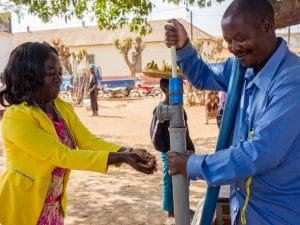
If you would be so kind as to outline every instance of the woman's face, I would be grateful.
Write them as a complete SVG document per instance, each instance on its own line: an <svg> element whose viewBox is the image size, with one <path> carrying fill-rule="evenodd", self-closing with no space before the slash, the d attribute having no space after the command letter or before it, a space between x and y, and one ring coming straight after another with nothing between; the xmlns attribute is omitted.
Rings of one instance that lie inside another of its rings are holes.
<svg viewBox="0 0 300 225"><path fill-rule="evenodd" d="M58 95L60 91L60 86L62 82L62 69L60 61L58 57L55 53L50 53L45 63L45 78L43 86L41 90L41 97L45 103L48 102L53 101Z"/></svg>

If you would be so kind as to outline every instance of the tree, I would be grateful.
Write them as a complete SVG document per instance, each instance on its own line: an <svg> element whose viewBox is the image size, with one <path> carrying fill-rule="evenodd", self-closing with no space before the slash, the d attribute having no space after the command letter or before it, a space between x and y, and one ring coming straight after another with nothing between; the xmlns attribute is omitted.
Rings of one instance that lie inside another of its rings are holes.
<svg viewBox="0 0 300 225"><path fill-rule="evenodd" d="M88 92L89 78L91 78L87 75L89 74L89 70L87 66L87 51L84 49L80 49L77 54L73 52L70 53L69 48L70 47L65 46L65 45L61 39L55 39L51 41L54 48L55 48L64 67L68 72L71 75L73 75L73 81L74 89L72 98L76 101L74 101L75 105L81 105L85 97L87 96ZM61 92L61 97L67 97L67 100L70 100L69 94L67 95L66 96L66 92ZM72 57L72 66L70 62L70 61ZM79 69L80 65L82 67Z"/></svg>
<svg viewBox="0 0 300 225"><path fill-rule="evenodd" d="M119 28L128 23L131 31L138 32L141 36L151 32L151 27L147 21L147 17L152 11L155 6L150 0L115 0L111 1L97 0L57 0L53 1L45 0L34 0L30 1L26 0L13 0L9 1L5 0L0 2L0 11L13 11L20 15L25 9L31 14L38 16L43 22L50 22L52 18L57 17L64 18L66 22L72 18L76 18L82 20L86 16L94 20L96 20L100 29L107 29L109 30ZM268 0L273 4L275 11L276 27L280 28L300 23L300 0ZM200 7L212 6L212 0L163 0L164 2L173 3L177 5L181 4L185 4L187 8L196 4ZM216 0L217 4L225 0Z"/></svg>
<svg viewBox="0 0 300 225"><path fill-rule="evenodd" d="M57 0L53 1L45 0L34 0L30 1L26 0L13 0L9 1L5 0L0 2L0 11L11 11L16 13L21 17L25 9L28 13L39 17L44 23L50 22L55 17L64 18L66 22L72 18L76 18L82 20L87 17L97 22L100 29L106 29L111 30L120 28L124 25L129 24L130 32L137 32L142 35L144 35L151 32L151 27L147 21L147 17L152 10L154 4L148 0L115 0L111 1L97 0Z"/></svg>
<svg viewBox="0 0 300 225"><path fill-rule="evenodd" d="M61 61L68 73L72 75L73 74L72 67L70 63L70 58L71 54L69 50L69 47L65 46L62 40L58 38L59 39L56 39L52 40L52 44L54 48L55 48L58 53L59 57Z"/></svg>
<svg viewBox="0 0 300 225"><path fill-rule="evenodd" d="M224 42L223 38L217 38L219 39L211 40L205 40L197 39L192 41L193 45L197 51L205 61L213 62L217 62L221 60L220 57L221 53L223 49L223 42ZM201 105L205 105L205 98L207 91L199 90L194 87L190 84L187 88L187 95L186 99L187 103L191 106L195 105L198 103Z"/></svg>
<svg viewBox="0 0 300 225"><path fill-rule="evenodd" d="M207 61L214 62L218 62L220 57L220 55L223 49L223 45L224 41L223 38L218 38L214 40L205 40L197 39L192 41L193 45L195 48L201 55Z"/></svg>
<svg viewBox="0 0 300 225"><path fill-rule="evenodd" d="M300 1L298 0L269 0L273 6L274 7L276 28L281 28L293 25L298 24L300 23ZM187 6L187 7L196 3L197 3L199 7L210 6L211 6L212 2L211 0L168 0L168 2L172 2L178 4L184 2ZM215 0L219 3L225 1L223 0Z"/></svg>
<svg viewBox="0 0 300 225"><path fill-rule="evenodd" d="M72 65L74 73L73 74L74 79L73 81L74 89L73 93L74 103L76 105L81 105L83 102L84 98L86 98L89 92L88 90L89 88L89 81L90 77L89 74L90 74L88 66L87 56L88 52L84 49L80 49L77 53L77 54L73 52L71 53L72 57Z"/></svg>
<svg viewBox="0 0 300 225"><path fill-rule="evenodd" d="M298 0L280 0L282 1L276 0L269 0L271 1L274 8L275 14L276 27L278 28L282 28L300 23L300 1Z"/></svg>
<svg viewBox="0 0 300 225"><path fill-rule="evenodd" d="M72 63L73 71L77 70L80 65L83 67L87 65L88 64L87 57L88 54L86 50L84 49L80 49L77 53L77 54L74 52L71 53L72 57Z"/></svg>
<svg viewBox="0 0 300 225"><path fill-rule="evenodd" d="M140 37L136 37L135 42L134 50L132 53L134 57L133 56L132 63L129 59L129 54L131 51L133 42L134 41L130 38L123 39L121 42L118 38L114 42L114 44L119 51L123 56L125 61L129 68L130 69L131 77L135 79L135 73L136 75L135 67L136 69L136 64L141 56L142 51L144 50L145 46L142 42L142 38Z"/></svg>

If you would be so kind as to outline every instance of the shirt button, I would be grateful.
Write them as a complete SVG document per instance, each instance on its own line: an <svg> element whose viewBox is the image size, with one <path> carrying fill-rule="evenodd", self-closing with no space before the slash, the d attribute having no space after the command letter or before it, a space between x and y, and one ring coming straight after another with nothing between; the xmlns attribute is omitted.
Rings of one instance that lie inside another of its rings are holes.
<svg viewBox="0 0 300 225"><path fill-rule="evenodd" d="M240 191L240 187L237 187L236 190L239 191Z"/></svg>

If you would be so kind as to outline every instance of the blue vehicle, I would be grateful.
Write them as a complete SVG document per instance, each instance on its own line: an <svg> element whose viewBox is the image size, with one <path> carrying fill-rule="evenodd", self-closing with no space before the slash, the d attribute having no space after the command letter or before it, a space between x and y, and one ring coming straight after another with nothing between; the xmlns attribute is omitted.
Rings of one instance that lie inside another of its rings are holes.
<svg viewBox="0 0 300 225"><path fill-rule="evenodd" d="M123 80L104 80L98 81L99 87L98 97L124 97L128 96L130 91L135 88L135 80L131 79L125 79Z"/></svg>
<svg viewBox="0 0 300 225"><path fill-rule="evenodd" d="M131 79L125 79L121 80L101 80L97 83L101 86L104 86L108 88L121 88L119 87L134 88L135 86L135 80Z"/></svg>
<svg viewBox="0 0 300 225"><path fill-rule="evenodd" d="M63 75L62 78L62 82L60 86L60 91L66 91L69 89L67 88L72 88L73 86L73 76L67 75Z"/></svg>

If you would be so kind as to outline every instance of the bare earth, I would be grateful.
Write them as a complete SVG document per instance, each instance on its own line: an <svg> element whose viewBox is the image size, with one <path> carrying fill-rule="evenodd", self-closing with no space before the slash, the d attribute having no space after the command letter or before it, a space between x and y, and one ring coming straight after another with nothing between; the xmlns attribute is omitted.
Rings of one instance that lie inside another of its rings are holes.
<svg viewBox="0 0 300 225"><path fill-rule="evenodd" d="M149 131L149 127L152 116L152 112L154 108L160 100L150 98L141 100L100 100L99 117L91 117L91 112L83 108L77 108L75 109L84 124L95 134L108 140L125 146L146 148L158 157L158 172L150 176L139 173L135 171L127 165L123 165L119 168L114 167L110 167L107 174L100 174L91 172L79 171L73 171L68 186L68 203L67 216L64 224L71 225L162 225L165 221L166 215L161 208L161 193L162 179L161 164L159 152L155 151L150 142ZM214 151L218 130L215 120L210 120L210 125L205 125L204 106L196 106L192 107L184 106L188 116L188 123L191 137L195 144L197 153L210 153ZM204 195L206 188L205 182L201 181L192 181L190 187L190 202L191 208L196 208L198 202ZM2 136L0 142L0 174L4 170L5 164L5 157Z"/></svg>

